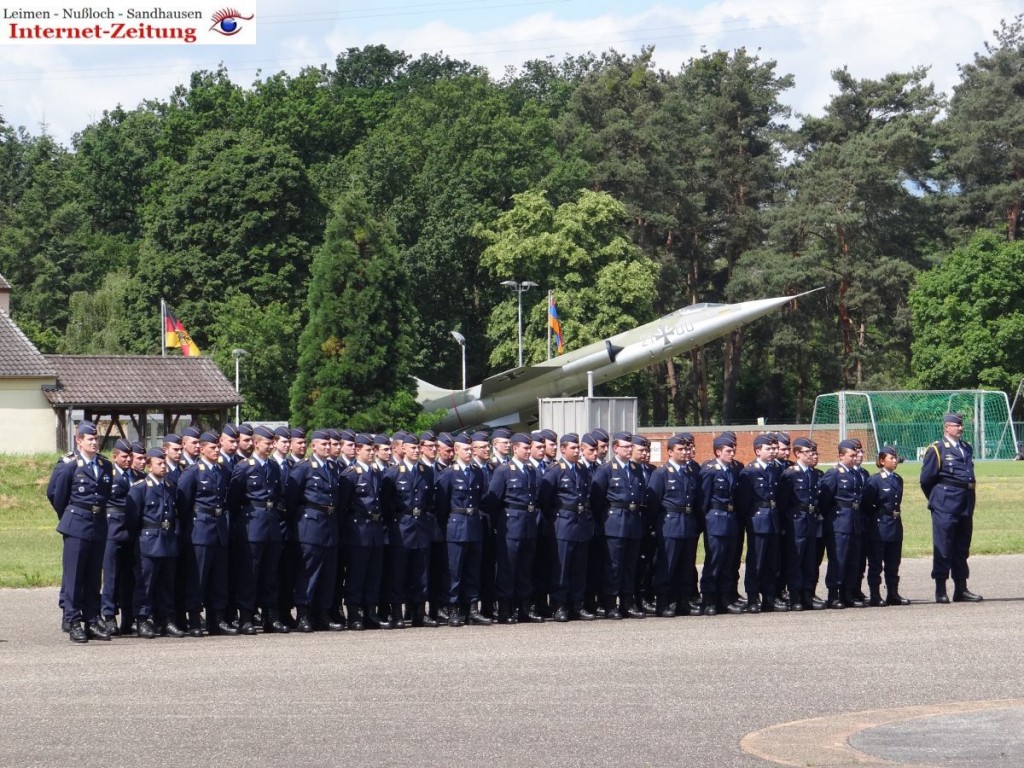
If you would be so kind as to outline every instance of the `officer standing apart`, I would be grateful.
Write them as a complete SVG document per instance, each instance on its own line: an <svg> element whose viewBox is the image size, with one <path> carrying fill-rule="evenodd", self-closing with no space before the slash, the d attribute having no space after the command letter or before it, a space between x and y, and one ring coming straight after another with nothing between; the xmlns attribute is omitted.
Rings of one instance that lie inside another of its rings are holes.
<svg viewBox="0 0 1024 768"><path fill-rule="evenodd" d="M46 493L59 519L57 531L63 535L62 576L63 626L67 627L72 642L86 643L90 637L109 641L110 635L100 621L100 582L107 530L106 505L112 488L112 466L109 460L99 455L95 424L84 420L77 428L76 450L55 467Z"/></svg>
<svg viewBox="0 0 1024 768"><path fill-rule="evenodd" d="M973 463L973 447L961 439L963 434L963 418L960 414L948 413L943 418L943 438L935 442L926 449L919 482L927 499L932 518L933 540L933 560L932 577L936 583L936 603L949 603L946 584L951 573L954 583L953 602L976 602L982 600L981 596L970 591L966 585L969 574L968 560L973 528L973 517L976 499L976 481Z"/></svg>

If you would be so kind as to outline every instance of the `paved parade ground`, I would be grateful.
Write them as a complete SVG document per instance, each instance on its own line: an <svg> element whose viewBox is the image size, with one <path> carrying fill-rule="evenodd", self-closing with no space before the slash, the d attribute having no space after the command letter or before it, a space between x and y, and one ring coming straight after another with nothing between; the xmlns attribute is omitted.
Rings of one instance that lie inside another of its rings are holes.
<svg viewBox="0 0 1024 768"><path fill-rule="evenodd" d="M131 638L74 646L60 631L56 589L0 590L0 766L210 766L300 765L511 766L846 766L885 765L987 768L1024 765L1024 556L972 557L971 589L986 596L982 604L935 605L927 559L904 561L901 591L914 605L837 611L533 625L151 640Z"/></svg>

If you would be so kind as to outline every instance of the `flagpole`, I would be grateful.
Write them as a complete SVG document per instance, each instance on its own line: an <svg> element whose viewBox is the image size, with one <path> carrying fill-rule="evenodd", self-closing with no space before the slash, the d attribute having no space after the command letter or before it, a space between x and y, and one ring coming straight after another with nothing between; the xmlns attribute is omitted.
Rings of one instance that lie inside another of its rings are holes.
<svg viewBox="0 0 1024 768"><path fill-rule="evenodd" d="M553 295L553 290L549 290L548 294L547 321L547 359L551 360L551 343L552 335L551 310Z"/></svg>
<svg viewBox="0 0 1024 768"><path fill-rule="evenodd" d="M161 298L161 325L159 338L161 351L161 356L166 357L166 307L164 299Z"/></svg>

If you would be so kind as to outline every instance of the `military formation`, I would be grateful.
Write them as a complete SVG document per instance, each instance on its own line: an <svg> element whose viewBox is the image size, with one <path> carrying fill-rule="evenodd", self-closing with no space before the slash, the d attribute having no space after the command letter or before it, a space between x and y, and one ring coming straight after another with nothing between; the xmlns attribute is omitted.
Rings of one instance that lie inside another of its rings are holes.
<svg viewBox="0 0 1024 768"><path fill-rule="evenodd" d="M165 436L159 449L118 439L110 460L100 454L96 426L88 421L78 424L75 449L56 464L47 489L63 537L62 628L76 644L134 634L143 638L430 627L775 612L909 604L899 593L903 486L896 449L882 447L874 475L861 465L865 454L858 440L840 441L836 465L822 472L815 442L781 432L754 437L755 460L745 466L735 459L736 435L727 431L713 440L714 457L697 463L693 435L681 433L668 438L666 462L655 468L646 437L597 429L587 434L486 432L373 435L333 429L318 430L225 424L219 432L194 428ZM981 600L966 587L975 484L970 446L962 441L962 418L947 414L942 438L927 449L920 479L933 518L935 600L948 603L947 580L953 576L953 601ZM815 594L826 553L825 600ZM697 549L703 539L704 565L698 577ZM744 593L739 591L744 550Z"/></svg>

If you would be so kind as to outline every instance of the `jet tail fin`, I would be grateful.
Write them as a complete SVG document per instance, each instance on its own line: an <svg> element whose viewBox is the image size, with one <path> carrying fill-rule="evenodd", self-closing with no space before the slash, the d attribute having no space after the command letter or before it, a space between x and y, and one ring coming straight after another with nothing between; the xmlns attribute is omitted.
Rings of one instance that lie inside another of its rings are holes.
<svg viewBox="0 0 1024 768"><path fill-rule="evenodd" d="M414 377L417 385L417 401L421 403L427 403L450 395L461 390L453 390L442 388L418 378Z"/></svg>

